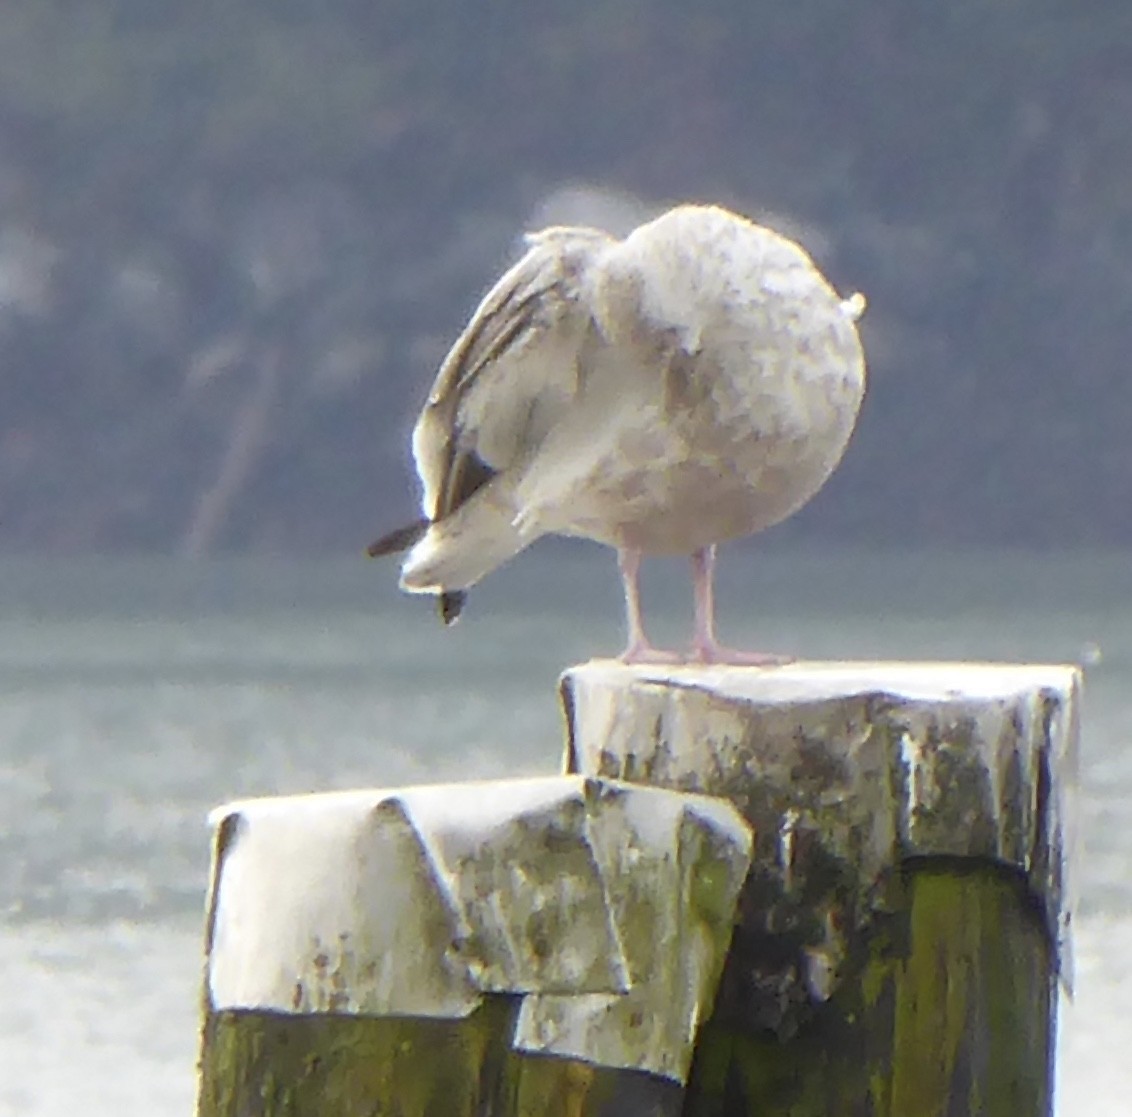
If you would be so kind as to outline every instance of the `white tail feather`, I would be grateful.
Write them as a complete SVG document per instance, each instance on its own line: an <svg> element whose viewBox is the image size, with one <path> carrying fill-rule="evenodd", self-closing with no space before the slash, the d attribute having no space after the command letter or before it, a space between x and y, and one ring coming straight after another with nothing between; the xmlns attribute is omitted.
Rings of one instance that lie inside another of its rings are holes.
<svg viewBox="0 0 1132 1117"><path fill-rule="evenodd" d="M407 555L401 570L400 587L409 593L435 593L467 589L523 549L537 537L526 524L522 529L517 524L516 510L508 495L497 482L482 489L456 512L433 525Z"/></svg>

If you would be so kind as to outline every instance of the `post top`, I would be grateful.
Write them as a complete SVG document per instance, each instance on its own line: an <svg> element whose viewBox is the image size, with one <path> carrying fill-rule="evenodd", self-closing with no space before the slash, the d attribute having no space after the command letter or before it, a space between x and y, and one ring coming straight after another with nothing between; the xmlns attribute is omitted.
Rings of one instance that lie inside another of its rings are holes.
<svg viewBox="0 0 1132 1117"><path fill-rule="evenodd" d="M1080 686L1082 671L1076 664L1036 664L984 661L881 661L801 660L773 667L687 664L677 665L626 664L614 659L597 659L568 668L563 676L582 683L593 681L604 685L655 684L680 688L694 687L730 698L757 701L818 701L867 693L883 693L920 700L991 699L1039 689L1066 692Z"/></svg>
<svg viewBox="0 0 1132 1117"><path fill-rule="evenodd" d="M737 899L750 862L753 836L734 806L722 800L579 775L351 791L247 800L214 810L215 839L207 953L207 988L213 1009L459 1018L475 1010L489 992L523 997L512 1043L519 1049L586 1059L685 1080L696 1026L710 1008L732 930Z"/></svg>
<svg viewBox="0 0 1132 1117"><path fill-rule="evenodd" d="M567 669L560 682L567 724L566 770L722 796L738 806L756 834L755 876L762 874L759 904L769 923L851 927L873 909L878 891L909 858L946 858L997 864L1020 872L1043 911L1061 975L1068 985L1072 978L1071 920L1074 900L1070 868L1073 849L1081 670L1075 665L978 662L876 662L804 661L776 667L630 665L601 659ZM823 942L806 945L835 957L842 946Z"/></svg>

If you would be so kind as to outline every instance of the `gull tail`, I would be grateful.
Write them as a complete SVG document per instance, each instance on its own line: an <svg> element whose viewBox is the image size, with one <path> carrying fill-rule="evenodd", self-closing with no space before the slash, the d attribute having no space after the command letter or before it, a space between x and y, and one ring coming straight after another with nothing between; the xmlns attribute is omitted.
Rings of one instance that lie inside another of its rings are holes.
<svg viewBox="0 0 1132 1117"><path fill-rule="evenodd" d="M374 558L402 552L412 547L423 538L431 525L431 521L426 518L421 519L387 533L369 545L366 550L368 557ZM443 592L438 595L438 611L445 625L453 624L458 619L466 600L466 593L459 591L454 592Z"/></svg>
<svg viewBox="0 0 1132 1117"><path fill-rule="evenodd" d="M487 485L450 515L427 525L413 544L403 563L400 584L409 593L438 594L440 614L445 624L452 624L459 616L466 598L466 590L527 546L536 536L516 522L517 510L502 485Z"/></svg>
<svg viewBox="0 0 1132 1117"><path fill-rule="evenodd" d="M367 557L374 558L404 551L415 545L426 533L431 522L425 517L390 532L370 544L366 549Z"/></svg>

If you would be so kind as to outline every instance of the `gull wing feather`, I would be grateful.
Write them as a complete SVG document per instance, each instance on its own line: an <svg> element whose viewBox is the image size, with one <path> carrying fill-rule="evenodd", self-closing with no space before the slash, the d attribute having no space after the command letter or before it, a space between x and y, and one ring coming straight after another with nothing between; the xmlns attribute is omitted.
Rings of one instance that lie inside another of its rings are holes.
<svg viewBox="0 0 1132 1117"><path fill-rule="evenodd" d="M434 523L444 520L499 474L512 470L529 458L577 393L579 377L577 355L592 318L587 289L592 262L614 241L608 234L586 228L553 228L527 237L528 251L487 294L444 361L413 433L413 452L424 487L424 514Z"/></svg>

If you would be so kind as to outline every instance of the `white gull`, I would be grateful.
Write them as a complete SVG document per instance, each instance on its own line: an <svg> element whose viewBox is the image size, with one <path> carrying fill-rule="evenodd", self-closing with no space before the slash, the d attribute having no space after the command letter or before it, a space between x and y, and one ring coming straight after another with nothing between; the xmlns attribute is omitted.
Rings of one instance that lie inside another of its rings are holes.
<svg viewBox="0 0 1132 1117"><path fill-rule="evenodd" d="M547 533L588 538L616 547L625 593L629 635L624 660L767 663L779 657L722 648L714 637L713 574L716 544L755 533L790 516L816 493L842 458L865 390L865 361L855 324L865 305L861 294L842 300L800 245L719 207L682 204L620 239L588 227L552 227L527 237L527 253L490 289L444 361L413 432L414 457L424 488L422 520L384 536L368 549L373 556L407 549L400 586L411 593L437 594L446 624L457 618L469 586ZM638 585L640 562L645 554L688 554L693 566L695 622L692 646L684 657L656 650L644 635Z"/></svg>

